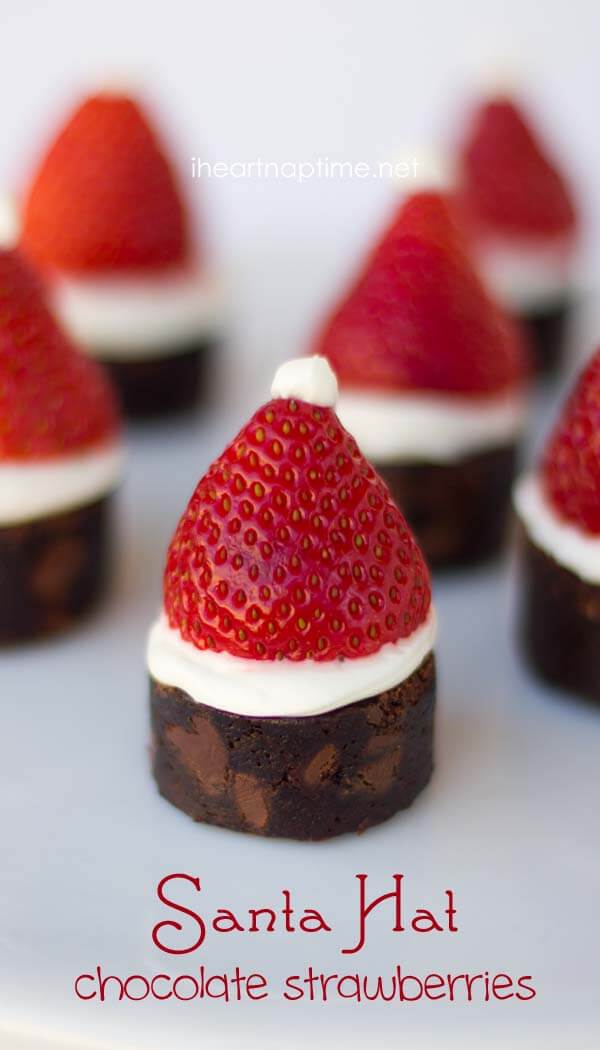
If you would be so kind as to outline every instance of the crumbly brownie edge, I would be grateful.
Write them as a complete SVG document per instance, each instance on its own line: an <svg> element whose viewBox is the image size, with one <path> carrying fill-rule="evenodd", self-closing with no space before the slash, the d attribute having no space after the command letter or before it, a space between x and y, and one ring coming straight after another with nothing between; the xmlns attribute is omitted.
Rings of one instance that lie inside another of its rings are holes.
<svg viewBox="0 0 600 1050"><path fill-rule="evenodd" d="M153 742L153 772L162 795L196 820L262 835L308 840L324 839L347 832L360 832L409 806L430 779L433 762L433 720L435 696L435 661L431 653L408 679L384 693L320 715L303 717L249 717L231 714L194 701L184 692L151 679L150 689Z"/></svg>
<svg viewBox="0 0 600 1050"><path fill-rule="evenodd" d="M8 644L38 638L68 628L89 612L101 598L108 579L111 539L112 497L108 495L88 505L47 517L20 524L0 527L0 644Z"/></svg>
<svg viewBox="0 0 600 1050"><path fill-rule="evenodd" d="M600 703L600 586L585 581L561 565L535 545L521 525L520 532L521 564L523 569L521 582L519 638L528 663L543 679L556 687Z"/></svg>

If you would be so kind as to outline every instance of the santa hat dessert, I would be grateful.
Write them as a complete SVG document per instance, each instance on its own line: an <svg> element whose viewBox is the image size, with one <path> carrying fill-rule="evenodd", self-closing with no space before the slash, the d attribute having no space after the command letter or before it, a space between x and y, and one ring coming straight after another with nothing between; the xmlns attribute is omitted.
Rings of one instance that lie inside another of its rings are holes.
<svg viewBox="0 0 600 1050"><path fill-rule="evenodd" d="M435 620L428 571L420 551L390 493L335 415L336 379L326 362L318 357L288 362L276 372L271 401L260 407L199 482L170 542L165 572L163 609L150 634L148 649L154 741L154 772L161 794L195 819L264 835L316 840L369 827L410 804L429 780L432 767Z"/></svg>
<svg viewBox="0 0 600 1050"><path fill-rule="evenodd" d="M96 602L104 586L108 569L109 525L111 496L120 479L122 458L116 402L105 375L93 361L78 352L58 328L46 305L37 279L17 253L0 248L0 643L9 643L51 633L78 620Z"/></svg>
<svg viewBox="0 0 600 1050"><path fill-rule="evenodd" d="M491 300L470 264L448 195L425 176L425 185L405 199L354 284L332 313L315 341L315 350L330 360L342 387L338 410L342 422L353 433L362 451L384 477L417 536L427 558L434 567L471 564L497 553L503 539L523 415L524 358L515 328Z"/></svg>
<svg viewBox="0 0 600 1050"><path fill-rule="evenodd" d="M56 310L71 335L109 370L115 381L128 416L155 416L192 407L208 378L210 354L218 324L218 294L199 257L180 190L160 144L139 104L125 95L108 91L87 98L75 111L47 151L25 195L21 247L47 275Z"/></svg>
<svg viewBox="0 0 600 1050"><path fill-rule="evenodd" d="M518 482L515 493L515 501L523 532L522 635L525 650L534 669L550 683L600 702L600 353L599 349L584 371L566 404L536 469Z"/></svg>
<svg viewBox="0 0 600 1050"><path fill-rule="evenodd" d="M472 226L474 245L486 277L500 302L523 323L529 335L536 371L552 371L560 362L569 310L573 297L573 267L576 244L576 216L569 188L557 167L516 102L505 91L486 99L472 115L464 139L459 159L462 204Z"/></svg>

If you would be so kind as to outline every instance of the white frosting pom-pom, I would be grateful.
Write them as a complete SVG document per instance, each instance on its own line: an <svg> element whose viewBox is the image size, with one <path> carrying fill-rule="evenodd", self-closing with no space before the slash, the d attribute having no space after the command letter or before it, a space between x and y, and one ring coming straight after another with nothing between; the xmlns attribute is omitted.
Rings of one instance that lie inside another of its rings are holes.
<svg viewBox="0 0 600 1050"><path fill-rule="evenodd" d="M296 358L282 364L276 371L271 388L272 398L293 398L322 407L334 407L338 397L338 386L336 377L328 362L324 357L316 355L311 357Z"/></svg>
<svg viewBox="0 0 600 1050"><path fill-rule="evenodd" d="M449 157L432 149L419 149L410 151L405 151L404 156L411 158L410 162L405 162L406 172L397 176L396 185L406 194L411 196L416 193L423 192L435 192L446 193L451 190L455 181L455 173Z"/></svg>

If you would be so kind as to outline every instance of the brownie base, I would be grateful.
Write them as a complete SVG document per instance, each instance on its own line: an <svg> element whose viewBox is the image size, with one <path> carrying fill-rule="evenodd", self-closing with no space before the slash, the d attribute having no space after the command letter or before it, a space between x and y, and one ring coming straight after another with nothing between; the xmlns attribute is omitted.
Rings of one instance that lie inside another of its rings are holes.
<svg viewBox="0 0 600 1050"><path fill-rule="evenodd" d="M471 566L488 560L499 554L505 540L509 516L511 493L517 465L517 446L509 445L468 456L455 463L441 464L420 463L375 465L412 528L431 567L438 569Z"/></svg>
<svg viewBox="0 0 600 1050"><path fill-rule="evenodd" d="M92 609L102 595L108 575L111 497L107 496L91 504L66 512L22 524L0 527L0 644L4 645L38 638L69 627Z"/></svg>
<svg viewBox="0 0 600 1050"><path fill-rule="evenodd" d="M435 691L435 663L431 653L409 678L396 687L381 694L323 714L304 717L249 717L232 714L193 701L187 693L151 680L150 689L153 738L153 772L161 795L195 820L261 835L307 840L325 839L347 832L361 832L409 806L431 778L432 766L433 722Z"/></svg>
<svg viewBox="0 0 600 1050"><path fill-rule="evenodd" d="M515 316L525 331L531 359L531 366L534 374L549 375L558 371L564 362L567 330L571 311L571 302L567 299L563 299L551 305L537 310L522 311Z"/></svg>
<svg viewBox="0 0 600 1050"><path fill-rule="evenodd" d="M520 623L519 627L521 642L528 663L544 680L557 687L569 691L596 702L600 702L600 586L588 583L560 565L533 543L522 527L521 542L523 572Z"/></svg>
<svg viewBox="0 0 600 1050"><path fill-rule="evenodd" d="M215 351L214 341L205 339L195 342L176 352L166 346L162 355L145 358L140 357L115 359L104 357L101 348L95 349L94 356L104 365L116 388L124 415L130 419L149 419L192 411L200 402L206 400L212 385Z"/></svg>

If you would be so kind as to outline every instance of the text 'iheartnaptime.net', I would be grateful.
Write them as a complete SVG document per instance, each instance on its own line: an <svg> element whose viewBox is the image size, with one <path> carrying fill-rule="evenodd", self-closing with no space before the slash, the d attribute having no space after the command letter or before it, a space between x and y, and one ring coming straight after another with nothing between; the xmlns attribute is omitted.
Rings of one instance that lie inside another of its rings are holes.
<svg viewBox="0 0 600 1050"><path fill-rule="evenodd" d="M377 179L404 180L416 179L420 174L422 162L415 157L407 160L371 162L332 159L328 157L318 157L311 160L268 160L256 158L250 160L212 161L196 156L191 156L191 177L195 179L208 178L241 180L245 179L268 180L279 179L300 182L322 179L327 180Z"/></svg>

